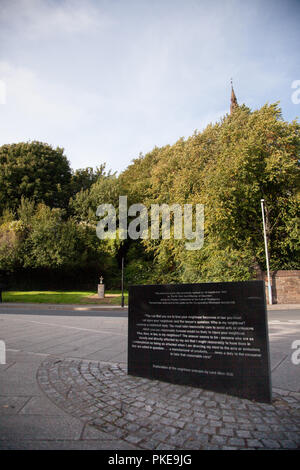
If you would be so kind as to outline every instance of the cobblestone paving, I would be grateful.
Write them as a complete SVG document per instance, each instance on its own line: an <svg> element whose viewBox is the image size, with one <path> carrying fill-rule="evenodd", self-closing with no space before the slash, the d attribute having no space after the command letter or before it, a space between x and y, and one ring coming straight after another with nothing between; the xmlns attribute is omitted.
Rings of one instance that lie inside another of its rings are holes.
<svg viewBox="0 0 300 470"><path fill-rule="evenodd" d="M241 449L300 449L300 393L289 392L277 389L273 390L273 404L263 404L187 386L183 386L128 376L125 364L103 364L85 360L57 359L48 359L41 364L37 374L38 383L49 399L67 412L98 429L130 443L141 449L160 450Z"/></svg>

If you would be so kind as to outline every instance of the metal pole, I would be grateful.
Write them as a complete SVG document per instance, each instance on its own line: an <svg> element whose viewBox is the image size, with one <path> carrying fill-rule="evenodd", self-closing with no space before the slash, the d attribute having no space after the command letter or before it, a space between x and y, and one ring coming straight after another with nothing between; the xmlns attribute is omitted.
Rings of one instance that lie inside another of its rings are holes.
<svg viewBox="0 0 300 470"><path fill-rule="evenodd" d="M272 294L271 283L269 265L269 261L268 248L265 223L264 203L264 199L261 199L262 218L263 222L264 241L265 245L266 265L267 269L268 285L269 304L272 305Z"/></svg>
<svg viewBox="0 0 300 470"><path fill-rule="evenodd" d="M122 293L121 302L121 306L124 307L124 257L122 257L122 267L121 284Z"/></svg>

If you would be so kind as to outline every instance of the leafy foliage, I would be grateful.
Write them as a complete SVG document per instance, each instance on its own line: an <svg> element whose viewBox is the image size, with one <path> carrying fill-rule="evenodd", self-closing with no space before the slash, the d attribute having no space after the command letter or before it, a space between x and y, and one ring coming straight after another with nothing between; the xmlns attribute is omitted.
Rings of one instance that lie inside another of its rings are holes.
<svg viewBox="0 0 300 470"><path fill-rule="evenodd" d="M8 222L4 222L0 227L0 269L4 270L8 272L13 272L16 267L20 264L20 250L25 229L24 224L20 221L10 221Z"/></svg>
<svg viewBox="0 0 300 470"><path fill-rule="evenodd" d="M135 161L121 176L122 184L135 201L141 200L150 207L150 203L205 203L205 239L204 248L194 253L184 250L183 244L175 240L145 241L145 247L153 253L160 272L159 280L166 283L173 279L184 281L250 279L256 266L265 269L265 262L260 200L265 198L267 232L271 261L271 269L299 269L299 137L300 127L297 122L287 123L282 120L280 109L276 103L252 112L245 106L238 107L231 115L226 116L217 124L208 126L203 132L196 132L187 140L180 139L176 144L158 149Z"/></svg>
<svg viewBox="0 0 300 470"><path fill-rule="evenodd" d="M67 207L70 193L71 170L68 161L61 148L53 149L50 145L35 141L33 142L3 145L0 149L0 215L5 208L16 210L20 203L22 196L33 199L36 203L42 202L51 207Z"/></svg>
<svg viewBox="0 0 300 470"><path fill-rule="evenodd" d="M97 221L96 210L99 205L103 203L111 203L114 207L118 207L119 187L119 183L116 174L107 173L103 171L98 177L94 184L93 183L89 189L81 189L70 201L70 206L77 221L86 222L96 226Z"/></svg>
<svg viewBox="0 0 300 470"><path fill-rule="evenodd" d="M38 142L4 145L0 149L0 270L13 272L18 269L65 269L71 272L79 268L89 269L93 266L118 286L121 260L125 255L125 275L127 283L162 283L245 280L254 278L256 269L265 269L265 258L260 199L265 199L267 236L269 245L271 269L299 269L300 249L299 235L300 179L299 173L300 151L300 125L295 121L290 123L283 121L278 103L267 105L253 112L245 106L238 106L214 125L210 124L201 132L197 131L186 140L181 138L173 145L167 145L140 156L119 176L106 170L104 163L95 169L89 168L72 171L62 149L54 149L48 145ZM99 240L95 231L97 222L96 209L101 203L111 203L117 209L120 195L128 196L128 206L134 203L144 203L149 210L152 204L205 204L205 235L203 248L196 251L186 250L183 240Z"/></svg>
<svg viewBox="0 0 300 470"><path fill-rule="evenodd" d="M82 190L88 190L98 179L105 175L105 163L94 169L91 167L89 167L72 171L71 184L71 191L72 197Z"/></svg>

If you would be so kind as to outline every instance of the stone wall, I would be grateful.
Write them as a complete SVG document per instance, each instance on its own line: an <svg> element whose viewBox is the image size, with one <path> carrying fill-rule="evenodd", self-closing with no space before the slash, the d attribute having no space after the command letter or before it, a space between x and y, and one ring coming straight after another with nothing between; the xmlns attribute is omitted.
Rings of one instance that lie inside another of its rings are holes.
<svg viewBox="0 0 300 470"><path fill-rule="evenodd" d="M288 271L280 270L276 271L270 272L272 289L273 304L300 304L300 270L294 270ZM269 303L268 289L267 282L268 284L267 273L257 273L257 279L263 279L266 284L266 295L267 303Z"/></svg>

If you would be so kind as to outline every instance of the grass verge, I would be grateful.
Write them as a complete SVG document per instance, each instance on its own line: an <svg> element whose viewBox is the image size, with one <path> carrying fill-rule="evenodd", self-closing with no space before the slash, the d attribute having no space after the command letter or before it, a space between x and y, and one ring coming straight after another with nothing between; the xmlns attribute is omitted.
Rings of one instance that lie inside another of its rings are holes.
<svg viewBox="0 0 300 470"><path fill-rule="evenodd" d="M93 291L8 291L2 293L2 298L3 302L37 303L70 304L88 304L121 305L121 291L105 291L105 299L99 299L97 294ZM128 293L124 291L124 296L125 306L128 302Z"/></svg>

